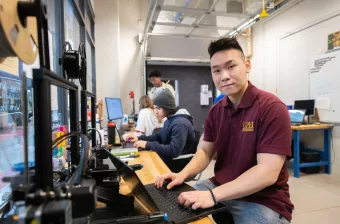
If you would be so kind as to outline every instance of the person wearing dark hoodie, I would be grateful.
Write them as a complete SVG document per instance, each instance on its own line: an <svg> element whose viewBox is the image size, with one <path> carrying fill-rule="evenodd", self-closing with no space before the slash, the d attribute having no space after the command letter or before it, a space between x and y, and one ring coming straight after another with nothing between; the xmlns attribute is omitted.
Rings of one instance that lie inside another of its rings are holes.
<svg viewBox="0 0 340 224"><path fill-rule="evenodd" d="M137 137L131 134L126 137L126 141L134 142L134 146L137 148L146 148L157 153L162 159L166 163L173 158L175 158L181 155L193 153L195 152L195 135L193 127L193 119L190 115L181 113L181 109L176 106L175 99L172 94L168 89L164 89L158 94L154 100L154 108L156 116L160 119L167 118L164 124L164 126L159 133L147 136L143 135Z"/></svg>

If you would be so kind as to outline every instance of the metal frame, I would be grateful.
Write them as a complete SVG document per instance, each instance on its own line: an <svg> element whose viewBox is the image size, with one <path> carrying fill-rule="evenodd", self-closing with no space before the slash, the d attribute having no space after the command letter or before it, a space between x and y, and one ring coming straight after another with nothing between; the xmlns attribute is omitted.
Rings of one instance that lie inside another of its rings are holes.
<svg viewBox="0 0 340 224"><path fill-rule="evenodd" d="M44 190L53 189L52 170L52 141L51 112L51 85L55 85L62 88L70 90L70 128L71 132L78 132L78 87L73 83L66 80L45 68L33 70L34 101L34 105L35 149L35 163L36 169L35 181L37 188ZM73 164L79 164L79 156L76 155L79 153L79 137L72 137L71 146L71 159Z"/></svg>
<svg viewBox="0 0 340 224"><path fill-rule="evenodd" d="M293 130L294 152L294 177L299 178L300 176L300 168L306 167L321 166L325 166L324 172L328 174L331 174L331 159L330 155L331 145L331 128L320 128L322 129L302 130ZM314 131L317 130L323 130L324 138L324 148L320 150L316 149L305 149L302 151L311 152L316 152L320 153L320 158L322 159L318 162L301 163L300 160L300 132L303 131Z"/></svg>
<svg viewBox="0 0 340 224"><path fill-rule="evenodd" d="M220 0L214 0L211 6L207 10L203 9L184 8L182 7L168 5L164 5L164 0L160 1L159 0L155 0L150 4L150 8L148 18L144 31L143 39L149 35L159 35L176 36L190 38L190 37L199 38L218 38L221 36L209 36L195 35L191 35L194 31L196 29L200 28L204 29L227 30L234 30L234 27L213 26L202 24L200 24L207 15L240 18L238 19L247 19L251 18L251 15L242 13L235 13L217 12L213 9ZM196 19L192 25L176 23L170 23L156 22L156 21L161 10L167 11L178 12L193 14L198 15L202 15ZM154 25L159 25L181 27L186 27L191 28L189 32L185 34L160 33L153 33Z"/></svg>
<svg viewBox="0 0 340 224"><path fill-rule="evenodd" d="M250 15L242 13L233 13L219 12L213 11L213 10L215 6L219 1L220 0L214 0L214 1L208 10L201 9L185 8L176 6L164 5L160 8L165 11L170 11L186 13L194 14L198 15L202 15L203 18L202 19L207 15L221 16L226 17L232 17L241 18L245 19L250 18ZM202 20L200 19L199 18L198 23Z"/></svg>
<svg viewBox="0 0 340 224"><path fill-rule="evenodd" d="M83 134L87 136L87 131L88 131L87 126L88 122L87 119L87 98L90 97L91 99L91 127L94 128L96 127L96 95L95 95L88 91L84 90L82 90L81 93L81 129ZM94 131L92 131L92 137L91 135L92 141L92 146L94 147L96 144L96 132Z"/></svg>

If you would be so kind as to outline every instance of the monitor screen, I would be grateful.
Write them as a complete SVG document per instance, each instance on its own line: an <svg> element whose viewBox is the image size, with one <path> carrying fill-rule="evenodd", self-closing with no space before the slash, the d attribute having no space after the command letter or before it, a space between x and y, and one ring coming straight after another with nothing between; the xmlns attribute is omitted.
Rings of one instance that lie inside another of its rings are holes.
<svg viewBox="0 0 340 224"><path fill-rule="evenodd" d="M305 110L289 110L290 119L291 123L302 123L304 119L305 114Z"/></svg>
<svg viewBox="0 0 340 224"><path fill-rule="evenodd" d="M111 98L105 97L106 105L108 116L108 120L122 119L124 117L121 103L121 99L119 98Z"/></svg>
<svg viewBox="0 0 340 224"><path fill-rule="evenodd" d="M306 110L306 114L305 115L307 116L314 115L315 101L316 100L298 100L294 102L294 109L301 110Z"/></svg>

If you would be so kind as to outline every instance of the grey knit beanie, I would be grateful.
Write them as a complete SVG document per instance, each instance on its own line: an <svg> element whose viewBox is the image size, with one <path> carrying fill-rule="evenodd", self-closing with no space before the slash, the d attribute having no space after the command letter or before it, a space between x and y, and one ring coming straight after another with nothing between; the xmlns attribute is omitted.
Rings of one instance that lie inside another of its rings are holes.
<svg viewBox="0 0 340 224"><path fill-rule="evenodd" d="M171 109L175 109L177 108L174 96L173 95L170 91L170 90L166 88L164 89L156 95L156 96L153 103L157 106L162 108Z"/></svg>

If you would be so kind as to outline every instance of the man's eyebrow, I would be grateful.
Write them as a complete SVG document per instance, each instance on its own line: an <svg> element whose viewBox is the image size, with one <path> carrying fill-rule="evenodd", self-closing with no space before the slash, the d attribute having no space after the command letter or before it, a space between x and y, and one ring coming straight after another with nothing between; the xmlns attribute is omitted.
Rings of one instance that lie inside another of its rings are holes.
<svg viewBox="0 0 340 224"><path fill-rule="evenodd" d="M228 61L223 64L223 65L227 65L232 63L234 61L232 59ZM215 65L210 68L213 68L220 67L220 65Z"/></svg>

